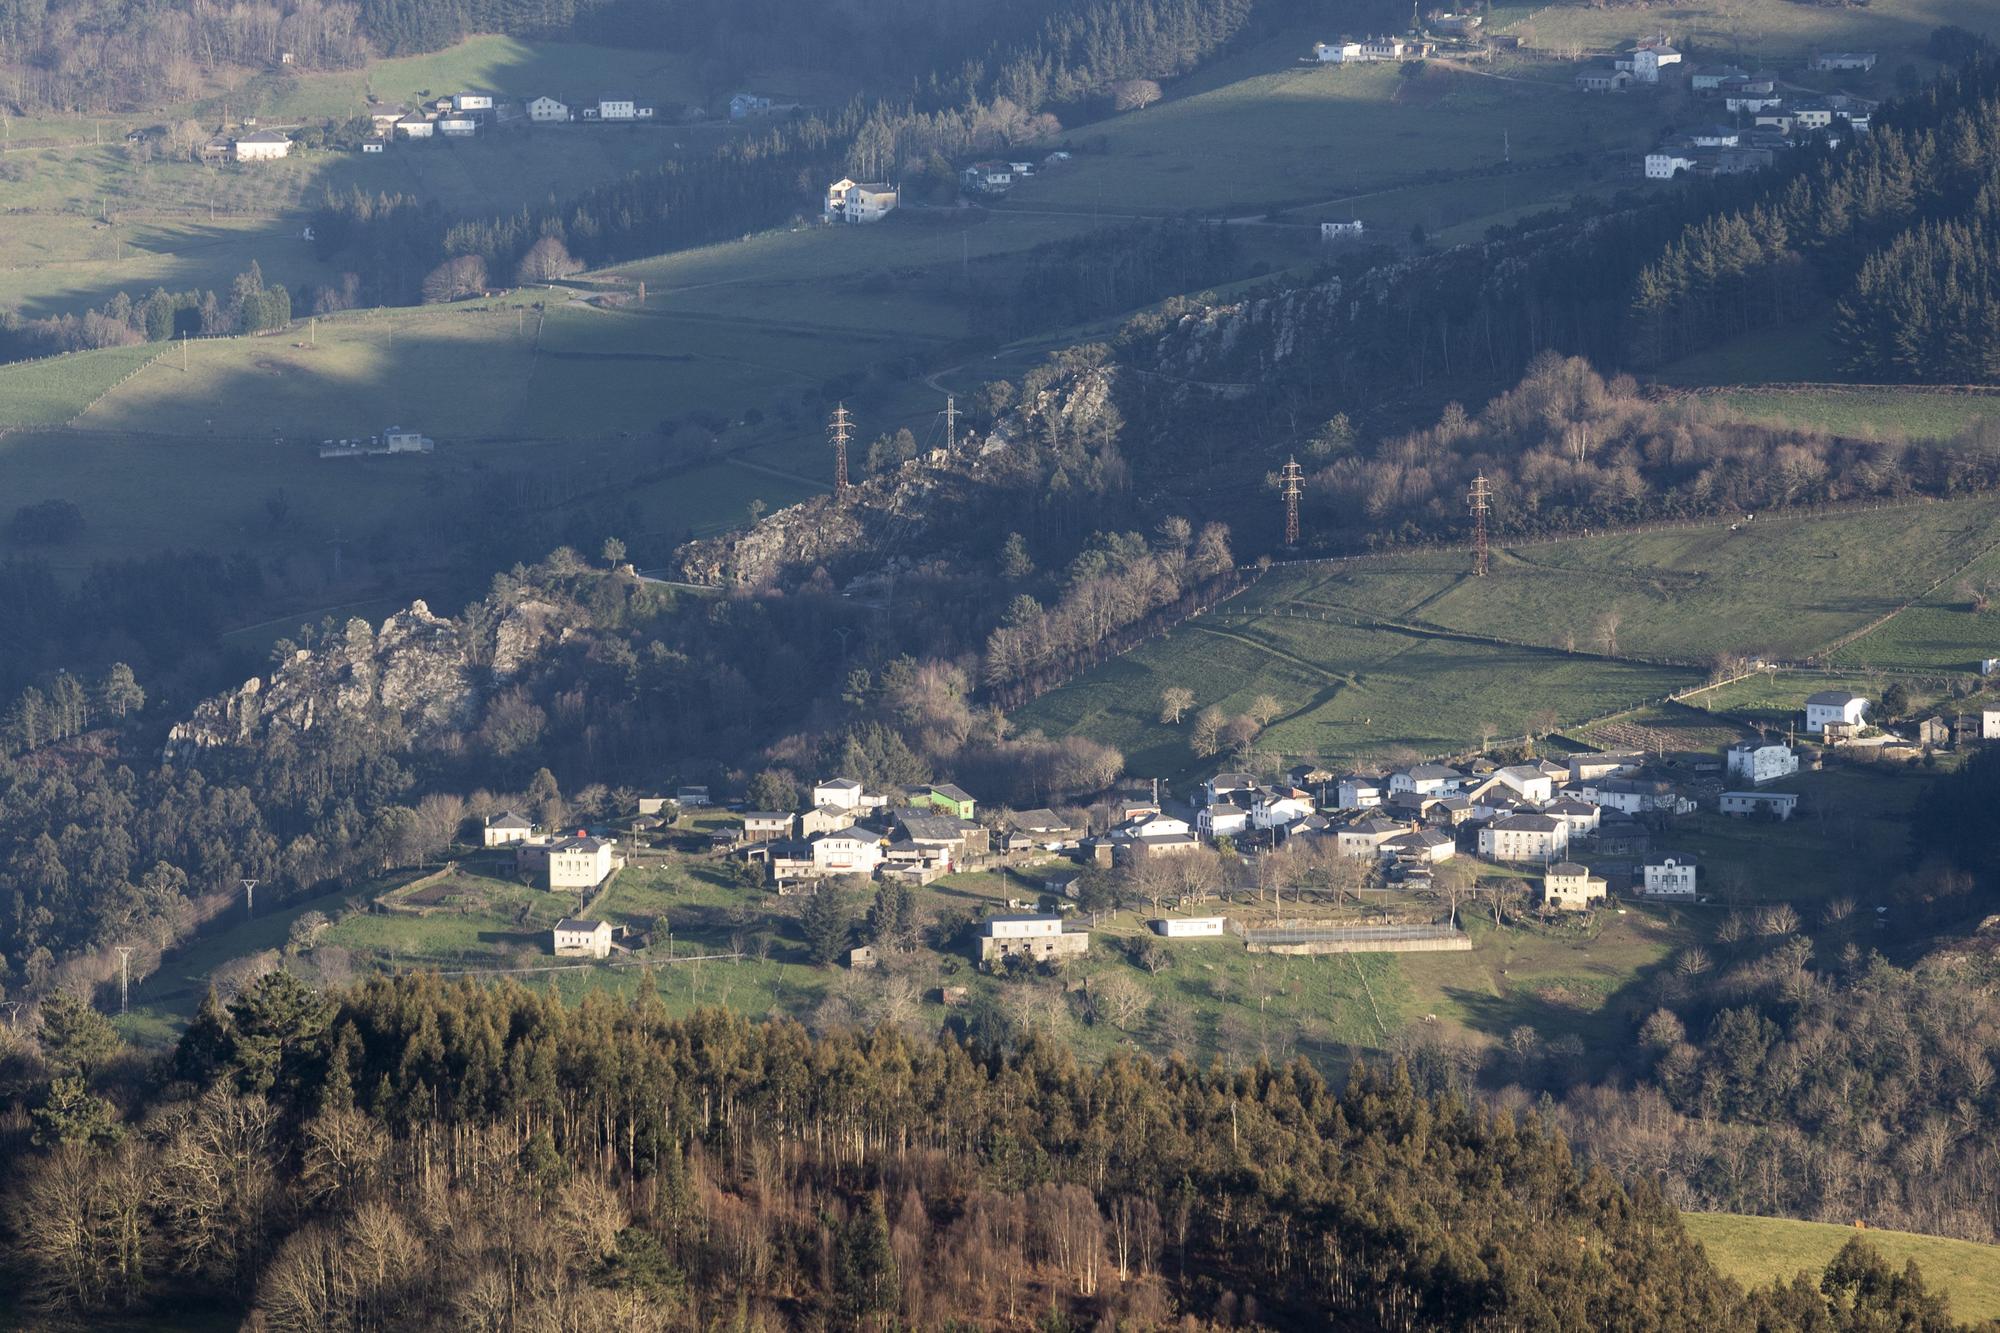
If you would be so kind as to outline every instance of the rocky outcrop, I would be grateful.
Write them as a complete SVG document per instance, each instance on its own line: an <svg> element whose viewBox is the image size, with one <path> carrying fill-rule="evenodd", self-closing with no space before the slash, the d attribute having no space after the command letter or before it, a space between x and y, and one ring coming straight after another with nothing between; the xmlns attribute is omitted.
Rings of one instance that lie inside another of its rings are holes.
<svg viewBox="0 0 2000 1333"><path fill-rule="evenodd" d="M183 763L206 749L255 743L273 724L308 732L341 716L397 716L414 744L475 725L490 691L527 669L546 648L574 630L570 613L550 602L528 599L511 606L485 635L474 633L459 621L438 617L421 600L387 618L378 630L362 619L350 620L343 634L310 649L300 648L263 677L253 677L234 690L207 699L169 732L166 759Z"/></svg>

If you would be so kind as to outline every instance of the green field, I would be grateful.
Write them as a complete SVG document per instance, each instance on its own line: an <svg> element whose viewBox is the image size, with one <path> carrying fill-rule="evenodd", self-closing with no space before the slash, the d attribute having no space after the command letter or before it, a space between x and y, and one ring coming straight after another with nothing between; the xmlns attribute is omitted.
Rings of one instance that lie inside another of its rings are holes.
<svg viewBox="0 0 2000 1333"><path fill-rule="evenodd" d="M1179 213L1189 210L1251 214L1278 207L1330 204L1381 229L1371 212L1374 195L1502 164L1504 153L1522 169L1555 159L1593 159L1643 148L1653 134L1655 109L1640 99L1595 102L1583 118L1573 94L1550 86L1440 70L1409 80L1388 66L1286 68L1069 132L1068 138L1084 148L1073 160L1016 186L1006 201L1007 209ZM1551 179L1497 176L1459 183L1445 225L1550 199ZM1396 220L1445 206L1433 198L1413 206L1389 206L1383 217Z"/></svg>
<svg viewBox="0 0 2000 1333"><path fill-rule="evenodd" d="M1949 1296L1951 1316L1964 1321L2000 1320L2000 1247L1938 1237L1828 1223L1716 1213L1683 1213L1683 1224L1721 1270L1749 1287L1789 1280L1802 1269L1816 1283L1821 1271L1853 1236L1861 1236L1898 1270L1910 1259L1916 1259L1929 1289Z"/></svg>
<svg viewBox="0 0 2000 1333"><path fill-rule="evenodd" d="M1962 577L2000 576L2000 560L1990 555L1968 572L1965 564L2000 539L2000 501L1975 499L1919 507L1820 517L1763 516L1755 521L1502 548L1487 579L1471 578L1464 553L1427 551L1279 568L1215 610L1017 710L1017 724L1060 735L1074 730L1122 748L1134 772L1167 776L1190 770L1189 725L1163 726L1156 717L1161 690L1178 684L1235 715L1261 693L1274 696L1284 712L1257 742L1261 750L1346 760L1456 751L1476 742L1487 723L1499 737L1520 736L1534 712L1553 705L1565 726L1604 716L1698 683L1706 663L1725 653L1791 660L1816 655L1944 580L1939 596L1888 622L1839 658L1942 674L1965 671L1998 636L1993 613L1975 613L1956 587ZM1727 704L1703 695L1702 708L1770 710L1781 725L1825 679L1788 677L1733 686Z"/></svg>
<svg viewBox="0 0 2000 1333"><path fill-rule="evenodd" d="M1809 430L1850 438L1889 441L1950 440L1978 422L2000 414L2000 397L1980 394L1947 394L1895 389L1850 389L1830 385L1806 392L1733 389L1706 398L1729 417L1775 427Z"/></svg>
<svg viewBox="0 0 2000 1333"><path fill-rule="evenodd" d="M82 414L90 405L165 350L156 344L111 348L36 361L0 366L0 430L62 424Z"/></svg>
<svg viewBox="0 0 2000 1333"><path fill-rule="evenodd" d="M1920 52L1929 33L1939 25L1954 24L1991 33L1997 28L1995 10L1986 0L1875 0L1866 6L1819 6L1783 0L1735 0L1723 5L1708 0L1650 5L1643 15L1574 0L1542 4L1513 0L1493 4L1488 29L1520 36L1527 45L1547 51L1609 51L1659 29L1678 42L1695 45L1719 58L1750 54L1773 60L1802 60L1814 51L1835 49L1878 50L1883 56L1877 74L1893 68L1898 59Z"/></svg>

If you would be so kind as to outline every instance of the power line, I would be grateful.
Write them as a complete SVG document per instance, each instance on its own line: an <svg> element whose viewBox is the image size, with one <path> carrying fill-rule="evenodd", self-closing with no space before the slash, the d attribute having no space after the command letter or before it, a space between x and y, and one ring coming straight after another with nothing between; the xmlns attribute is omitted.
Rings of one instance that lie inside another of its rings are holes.
<svg viewBox="0 0 2000 1333"><path fill-rule="evenodd" d="M1489 484L1482 471L1476 475L1468 496L1469 511L1474 519L1474 573L1476 577L1487 577L1489 570L1489 552L1487 518L1491 494Z"/></svg>
<svg viewBox="0 0 2000 1333"><path fill-rule="evenodd" d="M1279 476L1281 493L1285 506L1285 544L1288 549L1297 547L1300 540L1299 502L1302 493L1303 471L1294 456L1281 468Z"/></svg>

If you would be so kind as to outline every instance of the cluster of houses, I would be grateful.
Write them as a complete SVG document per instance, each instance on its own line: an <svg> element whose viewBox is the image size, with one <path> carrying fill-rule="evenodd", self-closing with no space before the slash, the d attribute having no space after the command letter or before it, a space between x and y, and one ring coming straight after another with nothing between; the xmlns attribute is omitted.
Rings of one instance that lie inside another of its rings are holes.
<svg viewBox="0 0 2000 1333"><path fill-rule="evenodd" d="M372 103L366 112L372 124L371 136L362 144L363 153L379 153L393 140L465 139L494 128L532 124L542 125L575 122L603 124L646 123L656 119L656 107L648 100L624 93L604 95L588 100L572 100L543 95L522 101L487 92L468 91L416 105Z"/></svg>
<svg viewBox="0 0 2000 1333"><path fill-rule="evenodd" d="M514 848L517 873L536 878L545 889L555 892L587 892L600 886L625 863L614 839L596 836L584 829L568 834L542 832L529 818L509 811L485 819L482 844L488 848Z"/></svg>
<svg viewBox="0 0 2000 1333"><path fill-rule="evenodd" d="M411 454L429 454L435 451L435 440L417 431L391 425L379 435L364 437L322 440L317 451L320 458L338 458Z"/></svg>
<svg viewBox="0 0 2000 1333"><path fill-rule="evenodd" d="M287 157L294 145L288 134L276 129L253 129L254 121L246 122L245 132L235 136L220 133L197 146L196 155L200 161L208 163L232 162L245 163L272 161Z"/></svg>
<svg viewBox="0 0 2000 1333"><path fill-rule="evenodd" d="M1748 124L1721 122L1697 127L1668 137L1642 159L1645 178L1667 180L1683 174L1730 175L1763 169L1773 163L1777 154L1813 137L1868 132L1875 102L1842 93L1796 97L1780 95L1770 76L1759 75L1721 97L1725 108Z"/></svg>
<svg viewBox="0 0 2000 1333"><path fill-rule="evenodd" d="M881 221L902 204L898 186L884 182L860 182L844 176L828 186L822 213L826 223L866 224ZM993 199L1005 196L1016 182L1036 175L1036 162L993 159L972 163L961 169L959 179L962 192L971 199ZM1039 164L1042 169L1069 161L1072 155L1064 149L1048 153Z"/></svg>
<svg viewBox="0 0 2000 1333"><path fill-rule="evenodd" d="M719 843L751 863L767 866L770 883L781 894L803 891L819 878L858 875L923 884L989 856L993 849L993 832L975 820L977 801L972 795L952 783L922 784L905 788L894 795L868 791L860 781L842 777L819 782L812 790L810 807L802 812L744 811L739 825L716 835ZM1048 812L1030 812L1024 818L1062 835L1061 821Z"/></svg>

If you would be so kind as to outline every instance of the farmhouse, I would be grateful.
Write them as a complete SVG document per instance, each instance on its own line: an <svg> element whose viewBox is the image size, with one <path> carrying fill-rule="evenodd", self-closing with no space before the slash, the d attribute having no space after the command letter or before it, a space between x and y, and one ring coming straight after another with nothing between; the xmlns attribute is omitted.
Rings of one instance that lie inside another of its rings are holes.
<svg viewBox="0 0 2000 1333"><path fill-rule="evenodd" d="M1546 802L1553 797L1553 778L1537 765L1524 764L1505 767L1498 770L1493 774L1493 779L1516 793L1524 800L1536 803Z"/></svg>
<svg viewBox="0 0 2000 1333"><path fill-rule="evenodd" d="M1055 850L1074 842L1079 832L1066 819L1047 809L1034 809L1015 813L1007 818L1012 829L1028 838L1032 844L1050 850Z"/></svg>
<svg viewBox="0 0 2000 1333"><path fill-rule="evenodd" d="M1628 71L1637 83L1656 84L1660 81L1662 68L1682 62L1682 54L1675 48L1657 40L1640 44L1633 52L1615 57L1614 66L1617 71Z"/></svg>
<svg viewBox="0 0 2000 1333"><path fill-rule="evenodd" d="M1206 839L1233 838L1248 830L1251 823L1251 813L1248 807L1249 797L1241 793L1232 793L1205 806L1196 815L1196 832Z"/></svg>
<svg viewBox="0 0 2000 1333"><path fill-rule="evenodd" d="M1246 773L1224 772L1215 775L1202 785L1202 798L1204 803L1211 804L1238 793L1250 794L1258 791L1259 783L1254 776Z"/></svg>
<svg viewBox="0 0 2000 1333"><path fill-rule="evenodd" d="M451 101L452 109L459 112L476 111L490 111L494 109L494 97L491 93L481 92L462 92L453 95Z"/></svg>
<svg viewBox="0 0 2000 1333"><path fill-rule="evenodd" d="M1781 820L1789 820L1800 799L1797 794L1785 793L1746 791L1724 791L1719 798L1719 811L1725 815L1746 816L1762 813L1772 815Z"/></svg>
<svg viewBox="0 0 2000 1333"><path fill-rule="evenodd" d="M1356 775L1343 778L1338 782L1336 789L1336 804L1343 809L1364 809L1380 807L1385 795L1385 785L1378 779Z"/></svg>
<svg viewBox="0 0 2000 1333"><path fill-rule="evenodd" d="M985 962L1017 956L1041 961L1087 953L1089 943L1088 932L1064 932L1062 916L1054 914L1023 914L991 917L980 925L980 961Z"/></svg>
<svg viewBox="0 0 2000 1333"><path fill-rule="evenodd" d="M961 173L962 186L968 193L983 194L1004 194L1011 186L1013 179L1011 167L1007 162L994 160L976 163L966 167Z"/></svg>
<svg viewBox="0 0 2000 1333"><path fill-rule="evenodd" d="M908 810L897 813L896 821L905 838L914 845L938 850L949 864L955 864L968 855L984 855L988 849L990 839L987 830L973 822L948 814Z"/></svg>
<svg viewBox="0 0 2000 1333"><path fill-rule="evenodd" d="M1632 85L1635 79L1629 70L1594 67L1577 72L1574 78L1574 85L1578 91L1589 93L1606 93L1627 91Z"/></svg>
<svg viewBox="0 0 2000 1333"><path fill-rule="evenodd" d="M1450 835L1434 829L1420 829L1399 834L1384 841L1378 849L1380 853L1400 861L1430 865L1453 859L1457 851L1456 842Z"/></svg>
<svg viewBox="0 0 2000 1333"><path fill-rule="evenodd" d="M1646 755L1635 751L1619 751L1571 755L1567 762L1567 776L1573 782L1636 773L1643 765Z"/></svg>
<svg viewBox="0 0 2000 1333"><path fill-rule="evenodd" d="M471 137L476 134L479 124L478 119L469 113L451 112L438 117L435 123L437 132L445 137L462 138Z"/></svg>
<svg viewBox="0 0 2000 1333"><path fill-rule="evenodd" d="M1693 898L1696 894L1697 866L1692 862L1667 857L1656 863L1649 863L1643 866L1641 892L1648 897Z"/></svg>
<svg viewBox="0 0 2000 1333"><path fill-rule="evenodd" d="M792 814L782 812L745 811L742 816L742 836L749 841L770 841L790 837L794 823Z"/></svg>
<svg viewBox="0 0 2000 1333"><path fill-rule="evenodd" d="M571 116L570 108L563 102L551 96L541 95L527 102L527 111L530 121L536 123L558 123L570 121Z"/></svg>
<svg viewBox="0 0 2000 1333"><path fill-rule="evenodd" d="M1425 763L1391 775L1390 793L1408 792L1443 795L1457 792L1463 784L1464 776L1457 770L1441 764Z"/></svg>
<svg viewBox="0 0 2000 1333"><path fill-rule="evenodd" d="M601 96L596 105L596 119L607 122L625 122L650 119L654 117L654 108L626 95Z"/></svg>
<svg viewBox="0 0 2000 1333"><path fill-rule="evenodd" d="M603 959L610 955L612 943L612 927L608 922L569 918L563 918L552 927L552 948L555 956L584 957Z"/></svg>
<svg viewBox="0 0 2000 1333"><path fill-rule="evenodd" d="M1814 55L1810 67L1817 72L1871 72L1877 63L1877 54L1872 52L1825 52Z"/></svg>
<svg viewBox="0 0 2000 1333"><path fill-rule="evenodd" d="M1263 790L1256 794L1250 809L1250 820L1255 829L1268 830L1286 827L1315 813L1315 806L1310 794L1295 788L1274 788Z"/></svg>
<svg viewBox="0 0 2000 1333"><path fill-rule="evenodd" d="M395 121L395 131L410 139L429 138L434 136L435 126L430 119L418 112L413 112Z"/></svg>
<svg viewBox="0 0 2000 1333"><path fill-rule="evenodd" d="M844 177L828 187L825 205L825 217L831 222L864 223L880 221L899 206L899 192L891 185L876 183L860 183Z"/></svg>
<svg viewBox="0 0 2000 1333"><path fill-rule="evenodd" d="M1543 808L1543 813L1562 821L1569 826L1570 837L1587 836L1598 829L1601 819L1601 809L1596 805L1572 796L1564 796L1553 801Z"/></svg>
<svg viewBox="0 0 2000 1333"><path fill-rule="evenodd" d="M1322 221L1320 230L1322 241L1334 241L1356 239L1363 236L1365 230L1363 222L1358 219L1346 221Z"/></svg>
<svg viewBox="0 0 2000 1333"><path fill-rule="evenodd" d="M488 818L484 821L482 845L488 848L519 844L526 841L533 832L533 823L525 817L509 812L504 812Z"/></svg>
<svg viewBox="0 0 2000 1333"><path fill-rule="evenodd" d="M1220 916L1185 918L1163 918L1152 920L1148 926L1158 934L1168 938L1221 937L1225 932L1225 918Z"/></svg>
<svg viewBox="0 0 2000 1333"><path fill-rule="evenodd" d="M1523 813L1496 819L1478 832L1478 853L1494 861L1546 861L1567 851L1569 840L1569 826L1561 820L1540 813Z"/></svg>
<svg viewBox="0 0 2000 1333"><path fill-rule="evenodd" d="M1410 46L1400 37L1385 35L1378 37L1367 37L1361 42L1359 59L1365 62L1400 61L1410 52Z"/></svg>
<svg viewBox="0 0 2000 1333"><path fill-rule="evenodd" d="M290 139L282 133L275 131L258 131L236 138L233 143L233 157L238 162L266 161L287 157L292 146Z"/></svg>
<svg viewBox="0 0 2000 1333"><path fill-rule="evenodd" d="M732 120L744 120L756 115L769 113L773 108L773 98L746 92L739 92L731 96L728 106L729 115Z"/></svg>
<svg viewBox="0 0 2000 1333"><path fill-rule="evenodd" d="M1428 21L1430 31L1442 36L1459 37L1472 36L1484 23L1483 15L1444 12L1431 14Z"/></svg>
<svg viewBox="0 0 2000 1333"><path fill-rule="evenodd" d="M548 888L553 891L594 888L605 880L614 868L614 841L580 834L551 844L546 848Z"/></svg>
<svg viewBox="0 0 2000 1333"><path fill-rule="evenodd" d="M1678 799L1671 784L1664 781L1633 778L1609 778L1579 784L1577 794L1583 799L1605 808L1632 815L1656 811L1675 811L1678 807Z"/></svg>
<svg viewBox="0 0 2000 1333"><path fill-rule="evenodd" d="M379 154L385 152L385 145L380 139L370 138L361 144L360 151L366 154Z"/></svg>
<svg viewBox="0 0 2000 1333"><path fill-rule="evenodd" d="M1754 787L1797 773L1799 766L1798 758L1789 746L1781 744L1744 742L1726 751L1726 770L1731 778L1746 780Z"/></svg>
<svg viewBox="0 0 2000 1333"><path fill-rule="evenodd" d="M1408 831L1407 825L1382 817L1374 816L1356 820L1336 831L1336 846L1341 855L1352 857L1379 856L1384 843Z"/></svg>
<svg viewBox="0 0 2000 1333"><path fill-rule="evenodd" d="M1846 690L1829 690L1813 693L1806 701L1806 729L1809 734L1822 735L1828 722L1857 726L1864 722L1871 703L1866 697Z"/></svg>
<svg viewBox="0 0 2000 1333"><path fill-rule="evenodd" d="M378 104L370 107L367 113L374 129L378 132L388 132L392 130L395 123L409 113L410 108L402 104Z"/></svg>
<svg viewBox="0 0 2000 1333"><path fill-rule="evenodd" d="M1361 43L1350 39L1344 39L1333 43L1322 42L1315 45L1313 54L1316 61L1322 63L1342 63L1357 62L1363 60Z"/></svg>
<svg viewBox="0 0 2000 1333"><path fill-rule="evenodd" d="M1696 147L1703 148L1735 147L1740 141L1740 133L1733 127L1719 124L1698 127L1688 133L1688 137Z"/></svg>
<svg viewBox="0 0 2000 1333"><path fill-rule="evenodd" d="M1591 875L1587 867L1573 862L1562 862L1549 867L1544 877L1544 904L1562 911L1588 910L1594 903L1603 901L1607 893L1607 883L1605 879Z"/></svg>
<svg viewBox="0 0 2000 1333"><path fill-rule="evenodd" d="M886 837L881 831L863 825L854 825L839 830L817 833L808 838L814 871L824 874L872 874L883 862Z"/></svg>
<svg viewBox="0 0 2000 1333"><path fill-rule="evenodd" d="M976 813L976 801L973 796L954 784L946 783L912 788L908 794L908 804L913 808L927 808L934 809L962 820L972 820Z"/></svg>
<svg viewBox="0 0 2000 1333"><path fill-rule="evenodd" d="M812 792L812 803L816 806L830 806L850 810L858 808L863 800L863 784L851 778L836 778L816 784Z"/></svg>
<svg viewBox="0 0 2000 1333"><path fill-rule="evenodd" d="M1692 70L1690 76L1690 87L1695 91L1715 91L1720 89L1725 82L1748 78L1748 71L1736 66L1725 65L1721 66L1701 66Z"/></svg>
<svg viewBox="0 0 2000 1333"><path fill-rule="evenodd" d="M1646 155L1644 161L1644 174L1647 179L1662 180L1671 179L1682 172L1694 170L1697 159L1685 150L1671 149L1659 149Z"/></svg>

